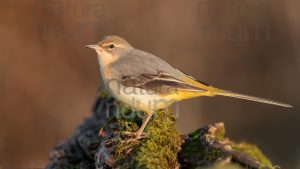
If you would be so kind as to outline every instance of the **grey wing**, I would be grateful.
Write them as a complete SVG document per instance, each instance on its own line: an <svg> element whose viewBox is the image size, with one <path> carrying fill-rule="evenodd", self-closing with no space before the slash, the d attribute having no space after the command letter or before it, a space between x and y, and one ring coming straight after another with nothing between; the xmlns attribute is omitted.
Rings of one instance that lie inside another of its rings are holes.
<svg viewBox="0 0 300 169"><path fill-rule="evenodd" d="M143 73L138 75L132 76L122 76L120 82L123 85L127 87L134 87L138 88L145 89L152 92L157 94L164 95L175 93L181 90L195 92L204 92L204 90L198 88L187 84L163 72L159 71L155 74L151 74Z"/></svg>
<svg viewBox="0 0 300 169"><path fill-rule="evenodd" d="M138 50L134 49L133 51L130 51L123 56L120 57L120 60L112 65L112 69L116 72L113 73L118 75L117 79L119 79L121 84L128 87L136 87L149 90L153 92L158 93L163 95L180 90L190 91L205 92L205 90L199 88L188 84L184 82L179 79L180 76L186 76L185 74L174 68L170 65L161 59L151 54Z"/></svg>

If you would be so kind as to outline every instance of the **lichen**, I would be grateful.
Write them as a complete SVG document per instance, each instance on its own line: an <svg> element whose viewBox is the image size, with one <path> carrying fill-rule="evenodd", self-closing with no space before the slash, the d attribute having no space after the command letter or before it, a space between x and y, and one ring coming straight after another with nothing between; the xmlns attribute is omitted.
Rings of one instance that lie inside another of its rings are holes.
<svg viewBox="0 0 300 169"><path fill-rule="evenodd" d="M225 137L225 131L226 133L225 128L224 126L223 128L222 128L217 132L217 136L216 136L218 141L222 141Z"/></svg>

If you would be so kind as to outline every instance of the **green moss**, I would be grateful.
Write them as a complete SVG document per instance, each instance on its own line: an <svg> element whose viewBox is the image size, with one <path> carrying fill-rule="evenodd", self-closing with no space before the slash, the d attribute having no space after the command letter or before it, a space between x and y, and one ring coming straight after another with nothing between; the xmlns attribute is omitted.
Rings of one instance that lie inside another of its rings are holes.
<svg viewBox="0 0 300 169"><path fill-rule="evenodd" d="M180 165L179 164L177 158L177 154L180 149L183 140L178 132L175 127L175 117L171 112L167 111L159 111L156 118L151 125L148 130L149 137L143 143L138 152L136 158L137 164L139 168L174 168Z"/></svg>
<svg viewBox="0 0 300 169"><path fill-rule="evenodd" d="M219 150L214 149L210 149L208 146L204 145L201 144L200 140L196 139L193 139L193 140L185 142L183 146L182 146L184 157L189 161L199 161L199 163L205 162L206 163L214 162L215 161L225 156L223 152ZM197 163L196 167L198 165Z"/></svg>
<svg viewBox="0 0 300 169"><path fill-rule="evenodd" d="M232 141L225 137L225 128L223 123L215 123L217 124L207 126L200 129L190 134L188 138L182 147L182 155L185 161L189 161L186 168L195 168L201 166L209 165L209 168L213 169L216 168L221 168L219 164L215 165L214 164L222 159L229 159L233 158L233 161L227 161L227 163L238 163L244 166L252 167L257 168L272 168L272 164L259 149L255 145L244 143L240 143L238 144ZM224 168L229 168L242 167L240 166L234 166L227 166Z"/></svg>
<svg viewBox="0 0 300 169"><path fill-rule="evenodd" d="M103 88L104 89L102 89L98 92L98 96L100 96L105 99L109 99L113 98L113 97L108 90Z"/></svg>
<svg viewBox="0 0 300 169"><path fill-rule="evenodd" d="M148 126L147 134L147 138L137 140L131 139L134 137L129 133L133 133L138 130L139 124L141 120L138 120L137 116L126 116L130 119L126 118L126 120L121 115L118 119L121 129L117 132L115 137L119 137L115 152L116 166L122 168L145 168L149 169L162 168L174 168L179 165L177 158L177 154L180 149L183 140L178 132L175 127L175 117L171 112L167 111L158 111L155 116L155 120L153 119ZM136 112L130 112L133 113L138 113Z"/></svg>
<svg viewBox="0 0 300 169"><path fill-rule="evenodd" d="M182 154L186 160L190 161L194 161L193 167L195 167L201 164L202 163L211 163L215 161L224 157L225 157L225 155L222 151L217 149L213 149L201 140L201 137L205 135L208 132L207 128L203 128L189 134L189 139L183 144L182 149ZM225 130L222 130L217 133L217 138L223 139L225 134Z"/></svg>
<svg viewBox="0 0 300 169"><path fill-rule="evenodd" d="M271 162L262 152L256 145L245 143L239 143L232 147L235 149L235 150L243 152L254 159L261 163L260 169L261 168L273 168L273 166Z"/></svg>

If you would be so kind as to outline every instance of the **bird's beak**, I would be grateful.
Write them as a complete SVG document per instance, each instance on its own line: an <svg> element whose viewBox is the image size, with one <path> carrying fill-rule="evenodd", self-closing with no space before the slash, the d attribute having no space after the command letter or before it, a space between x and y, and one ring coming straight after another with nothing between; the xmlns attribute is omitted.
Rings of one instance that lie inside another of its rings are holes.
<svg viewBox="0 0 300 169"><path fill-rule="evenodd" d="M96 44L92 44L94 45L86 45L87 48L95 49L99 46Z"/></svg>

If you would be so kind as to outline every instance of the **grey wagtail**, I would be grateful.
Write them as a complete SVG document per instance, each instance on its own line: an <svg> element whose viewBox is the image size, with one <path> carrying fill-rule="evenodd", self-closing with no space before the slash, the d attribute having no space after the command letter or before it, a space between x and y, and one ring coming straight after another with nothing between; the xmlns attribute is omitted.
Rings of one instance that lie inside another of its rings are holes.
<svg viewBox="0 0 300 169"><path fill-rule="evenodd" d="M287 107L292 107L291 105L267 99L250 96L237 93L217 88L202 82L201 82L173 67L165 61L151 54L141 50L136 49L129 44L124 38L112 35L106 37L97 44L86 46L95 50L97 54L102 78L106 86L114 97L119 101L127 105L136 110L145 112L147 115L141 127L136 133L136 139L140 139L143 132L153 113L170 105L175 102L186 99L202 96L225 96L248 100L280 106Z"/></svg>

